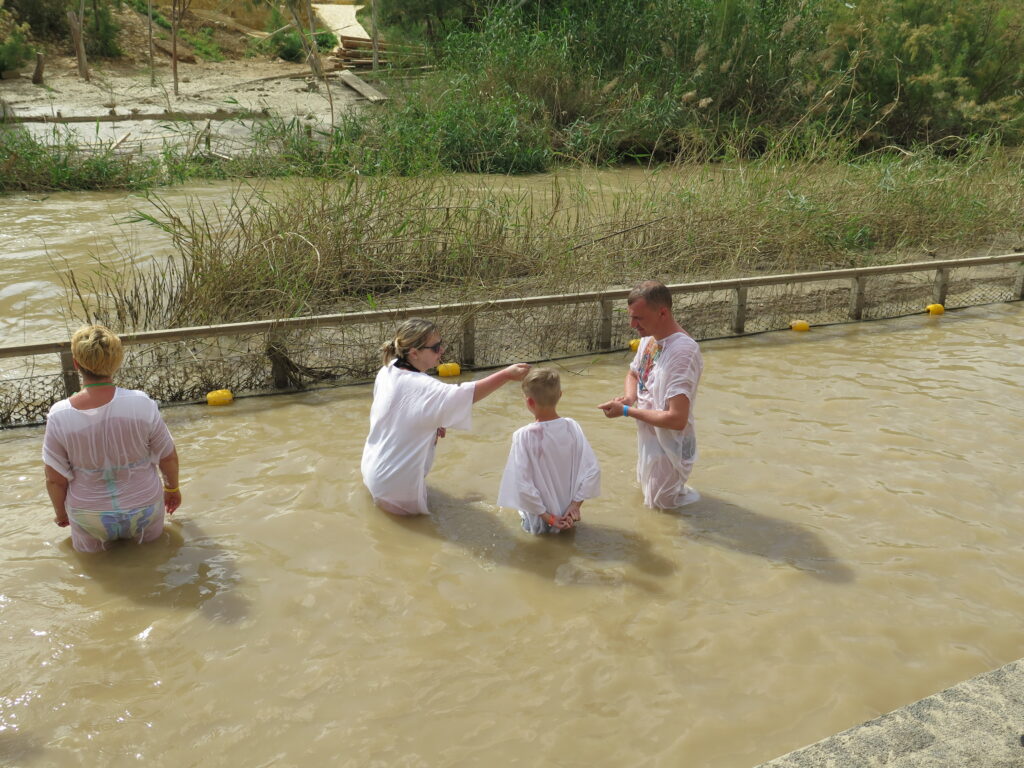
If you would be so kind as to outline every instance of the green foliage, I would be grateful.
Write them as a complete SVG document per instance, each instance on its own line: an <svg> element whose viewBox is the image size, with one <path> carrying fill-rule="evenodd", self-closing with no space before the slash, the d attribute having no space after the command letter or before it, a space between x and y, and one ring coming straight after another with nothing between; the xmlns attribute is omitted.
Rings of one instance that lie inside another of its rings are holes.
<svg viewBox="0 0 1024 768"><path fill-rule="evenodd" d="M1018 142L1024 135L1024 4L993 0L959 0L955 3L941 3L930 0L865 0L834 29L834 36L843 47L842 67L857 71L847 90L854 108L851 115L869 146L892 141L903 143L993 133Z"/></svg>
<svg viewBox="0 0 1024 768"><path fill-rule="evenodd" d="M445 112L449 99L427 98L424 93L468 92L520 108L516 122L534 126L529 135L549 142L547 149L562 161L597 163L683 159L835 156L892 143L902 145L993 133L1010 142L1024 137L1024 4L1007 0L863 0L855 4L823 0L542 0L492 5L485 14L473 0L386 0L384 19L429 40L440 28L451 31L438 49L440 72L406 96L411 103L433 105L417 111L397 103L385 108L394 113L389 120L376 119L368 131L403 120L422 120L400 132L430 134L434 108Z"/></svg>
<svg viewBox="0 0 1024 768"><path fill-rule="evenodd" d="M69 35L66 13L69 8L67 0L7 0L6 5L17 17L22 22L28 24L35 38L53 40L64 39Z"/></svg>
<svg viewBox="0 0 1024 768"><path fill-rule="evenodd" d="M115 154L111 145L93 150L84 150L78 146L71 133L57 129L45 140L38 140L22 128L0 128L0 157L6 158L0 165L0 193L22 190L70 190L135 189L150 186L160 176L159 159Z"/></svg>
<svg viewBox="0 0 1024 768"><path fill-rule="evenodd" d="M153 7L152 12L154 25L162 28L166 30L171 30L172 25L169 19L162 15L156 7ZM145 0L126 0L127 3L138 12L148 18L149 12L149 3Z"/></svg>
<svg viewBox="0 0 1024 768"><path fill-rule="evenodd" d="M287 61L300 62L305 61L306 55L299 32L292 27L282 30L286 23L277 7L271 9L268 25L268 31L275 32L260 45L262 49ZM321 29L314 35L318 50L322 52L329 51L336 47L338 43L337 37L329 31Z"/></svg>
<svg viewBox="0 0 1024 768"><path fill-rule="evenodd" d="M223 61L224 57L220 49L213 38L213 30L209 28L202 28L195 34L189 34L183 30L179 30L179 34L182 40L191 47L196 54L205 60L210 61Z"/></svg>
<svg viewBox="0 0 1024 768"><path fill-rule="evenodd" d="M108 0L94 0L85 6L86 10L83 26L83 32L86 51L90 56L94 56L114 58L121 56L122 52L117 44L117 37L120 27L114 20Z"/></svg>
<svg viewBox="0 0 1024 768"><path fill-rule="evenodd" d="M24 24L18 25L12 13L4 9L4 0L0 0L0 71L15 70L19 68L32 57L34 50L27 40L28 27Z"/></svg>

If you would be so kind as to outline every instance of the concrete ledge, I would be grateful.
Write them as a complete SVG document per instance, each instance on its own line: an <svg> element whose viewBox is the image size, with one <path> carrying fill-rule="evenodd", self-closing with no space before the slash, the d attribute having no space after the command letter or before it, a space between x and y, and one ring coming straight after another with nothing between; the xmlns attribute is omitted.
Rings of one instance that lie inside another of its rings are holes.
<svg viewBox="0 0 1024 768"><path fill-rule="evenodd" d="M1024 663L1022 659L974 678L811 745L762 764L759 768L847 768L884 766L899 768L1020 768L1024 765Z"/></svg>

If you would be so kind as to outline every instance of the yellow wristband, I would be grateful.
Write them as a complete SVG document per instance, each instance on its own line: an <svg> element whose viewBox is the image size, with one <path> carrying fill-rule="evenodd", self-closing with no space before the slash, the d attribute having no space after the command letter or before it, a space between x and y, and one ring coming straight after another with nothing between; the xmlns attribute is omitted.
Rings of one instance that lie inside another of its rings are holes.
<svg viewBox="0 0 1024 768"><path fill-rule="evenodd" d="M164 492L171 493L179 492L179 488L169 488L165 486L163 488Z"/></svg>

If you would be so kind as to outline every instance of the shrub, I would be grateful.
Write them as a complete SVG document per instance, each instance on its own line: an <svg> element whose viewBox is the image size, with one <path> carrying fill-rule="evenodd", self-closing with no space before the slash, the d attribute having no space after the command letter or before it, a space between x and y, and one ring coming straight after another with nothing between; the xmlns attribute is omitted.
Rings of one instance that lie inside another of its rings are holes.
<svg viewBox="0 0 1024 768"><path fill-rule="evenodd" d="M19 68L33 56L33 49L27 42L28 27L24 24L16 24L13 14L4 9L4 0L0 0L0 71L15 70Z"/></svg>
<svg viewBox="0 0 1024 768"><path fill-rule="evenodd" d="M295 62L305 61L306 55L299 32L291 27L282 31L276 31L281 29L285 24L284 18L277 9L273 7L268 24L268 31L276 32L264 42L264 49L285 60ZM321 29L315 35L316 43L319 51L323 52L331 50L337 46L338 40L334 34L326 30Z"/></svg>

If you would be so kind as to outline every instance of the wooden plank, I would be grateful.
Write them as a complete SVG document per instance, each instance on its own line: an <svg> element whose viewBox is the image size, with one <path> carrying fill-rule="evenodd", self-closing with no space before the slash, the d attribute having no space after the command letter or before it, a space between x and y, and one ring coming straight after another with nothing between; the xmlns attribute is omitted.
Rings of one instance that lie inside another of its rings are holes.
<svg viewBox="0 0 1024 768"><path fill-rule="evenodd" d="M358 93L366 98L372 103L376 103L387 100L386 96L375 89L349 70L343 70L338 74L339 79Z"/></svg>
<svg viewBox="0 0 1024 768"><path fill-rule="evenodd" d="M214 112L177 112L106 114L102 115L56 116L12 116L5 118L5 122L14 123L53 123L57 124L134 121L148 120L155 121L167 121L228 120L243 118L248 119L266 118L270 115L263 113L254 113L243 110L236 111L218 110Z"/></svg>

